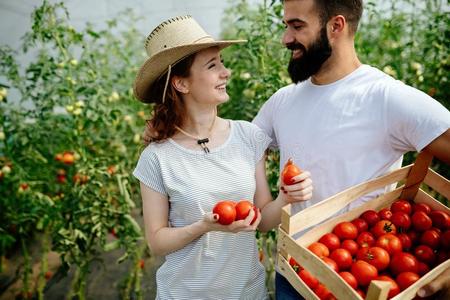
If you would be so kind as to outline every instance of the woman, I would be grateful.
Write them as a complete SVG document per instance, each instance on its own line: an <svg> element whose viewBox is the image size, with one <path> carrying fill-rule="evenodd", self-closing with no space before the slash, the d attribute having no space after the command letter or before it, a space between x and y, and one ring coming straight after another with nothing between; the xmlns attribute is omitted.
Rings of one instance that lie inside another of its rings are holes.
<svg viewBox="0 0 450 300"><path fill-rule="evenodd" d="M264 232L280 224L280 208L289 202L310 198L310 181L308 173L300 175L297 180L304 180L306 188L303 196L290 197L282 193L273 201L265 178L264 151L271 140L258 128L249 122L226 120L217 116L217 106L228 100L226 85L231 73L221 62L220 50L228 46L242 41L214 41L189 15L171 19L161 24L151 32L146 42L146 49L150 57L139 70L134 87L136 97L141 101L155 103L152 119L148 121L145 137L147 146L143 151L133 174L140 180L146 237L153 254L166 256L166 261L156 273L157 299L266 299L264 268L259 261L254 231L258 228ZM246 219L237 221L225 226L218 223L218 215L211 213L214 204L222 200L238 201L242 199L252 201L259 210L256 220L251 223L255 214L252 210Z"/></svg>

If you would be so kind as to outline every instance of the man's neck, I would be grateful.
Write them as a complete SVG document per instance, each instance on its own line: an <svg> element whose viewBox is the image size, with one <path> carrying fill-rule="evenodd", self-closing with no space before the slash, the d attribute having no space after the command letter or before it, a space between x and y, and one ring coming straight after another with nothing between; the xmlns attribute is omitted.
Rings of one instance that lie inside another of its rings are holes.
<svg viewBox="0 0 450 300"><path fill-rule="evenodd" d="M341 79L351 73L358 68L361 64L358 58L354 47L349 47L349 49L344 49L340 51L339 49L333 49L332 54L329 59L325 62L317 73L310 78L312 82L317 85L324 85L332 83Z"/></svg>

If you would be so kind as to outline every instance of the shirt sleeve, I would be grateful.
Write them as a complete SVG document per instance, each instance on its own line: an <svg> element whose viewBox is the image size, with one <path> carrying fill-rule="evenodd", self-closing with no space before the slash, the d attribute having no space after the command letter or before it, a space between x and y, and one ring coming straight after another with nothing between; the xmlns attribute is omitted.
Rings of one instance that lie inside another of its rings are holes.
<svg viewBox="0 0 450 300"><path fill-rule="evenodd" d="M140 181L148 187L164 195L168 194L166 191L164 184L161 167L158 159L155 153L146 148L141 154L136 167L133 172L133 175Z"/></svg>
<svg viewBox="0 0 450 300"><path fill-rule="evenodd" d="M269 100L265 102L253 120L252 123L256 125L261 129L271 138L271 143L268 145L273 148L278 148L278 144L274 130L274 126L273 121L274 123L273 115L275 114L274 107L274 94Z"/></svg>
<svg viewBox="0 0 450 300"><path fill-rule="evenodd" d="M256 125L252 123L251 137L250 141L254 150L255 156L255 164L257 163L263 158L265 151L268 147L271 144L272 140L263 130Z"/></svg>
<svg viewBox="0 0 450 300"><path fill-rule="evenodd" d="M450 113L444 106L434 99L421 91L397 81L387 90L388 101L387 112L388 120L387 120L390 142L394 149L402 151L420 151L443 133L450 128Z"/></svg>

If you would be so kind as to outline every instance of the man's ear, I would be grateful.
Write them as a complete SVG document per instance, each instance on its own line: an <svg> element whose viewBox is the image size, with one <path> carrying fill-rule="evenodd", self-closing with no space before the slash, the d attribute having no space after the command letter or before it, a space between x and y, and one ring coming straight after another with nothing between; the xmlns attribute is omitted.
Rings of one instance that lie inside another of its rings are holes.
<svg viewBox="0 0 450 300"><path fill-rule="evenodd" d="M330 29L331 35L342 32L347 24L345 17L341 15L337 15L332 18L331 19L328 23L330 27Z"/></svg>
<svg viewBox="0 0 450 300"><path fill-rule="evenodd" d="M171 83L174 88L181 93L186 94L189 92L188 86L185 78L178 76L173 76L171 80Z"/></svg>

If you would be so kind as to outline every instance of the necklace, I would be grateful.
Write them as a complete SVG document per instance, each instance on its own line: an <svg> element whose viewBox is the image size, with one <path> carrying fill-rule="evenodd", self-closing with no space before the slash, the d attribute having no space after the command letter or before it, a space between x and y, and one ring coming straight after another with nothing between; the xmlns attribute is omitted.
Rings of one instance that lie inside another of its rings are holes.
<svg viewBox="0 0 450 300"><path fill-rule="evenodd" d="M206 143L210 142L208 137L204 138L200 138L199 136L195 136L185 131L176 125L174 127L179 131L185 135L192 138L197 140L197 144L201 146L205 153L209 153L210 151L208 147L207 148ZM214 117L213 121L208 131L208 135L210 135L215 123L216 117Z"/></svg>

